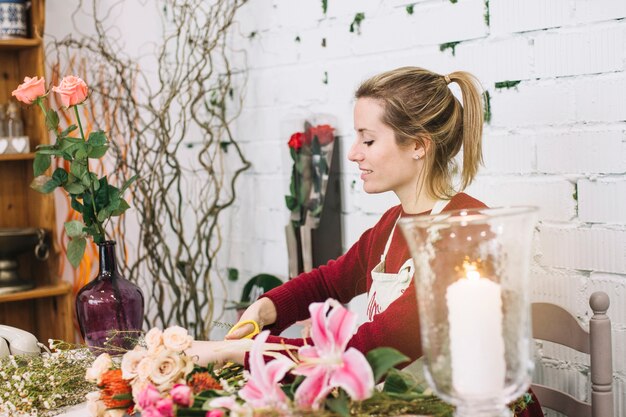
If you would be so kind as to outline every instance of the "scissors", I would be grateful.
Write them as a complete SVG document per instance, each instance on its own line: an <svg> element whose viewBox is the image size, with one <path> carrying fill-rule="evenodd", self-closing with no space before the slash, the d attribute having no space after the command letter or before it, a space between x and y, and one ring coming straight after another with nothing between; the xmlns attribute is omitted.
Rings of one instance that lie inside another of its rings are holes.
<svg viewBox="0 0 626 417"><path fill-rule="evenodd" d="M256 321L252 320L246 320L240 322L236 324L229 330L227 334L231 334L234 331L242 326L249 324L253 325L253 330L242 338L247 339L252 339L252 338L260 333L260 327L258 323Z"/></svg>

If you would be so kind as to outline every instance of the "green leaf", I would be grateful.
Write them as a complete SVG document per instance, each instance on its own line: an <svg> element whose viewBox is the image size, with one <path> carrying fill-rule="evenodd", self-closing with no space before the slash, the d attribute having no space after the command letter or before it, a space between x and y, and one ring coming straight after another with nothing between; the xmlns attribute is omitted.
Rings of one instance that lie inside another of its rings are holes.
<svg viewBox="0 0 626 417"><path fill-rule="evenodd" d="M61 137L66 137L68 134L77 129L77 125L73 124L69 126L58 135ZM76 138L79 139L82 143L82 139Z"/></svg>
<svg viewBox="0 0 626 417"><path fill-rule="evenodd" d="M98 212L104 208L109 204L109 190L106 175L98 181L99 186L95 191L94 199L96 210ZM94 183L94 188L96 188L95 185Z"/></svg>
<svg viewBox="0 0 626 417"><path fill-rule="evenodd" d="M89 227L96 221L96 217L94 212L93 203L93 199L91 193L87 192L83 194L83 218L87 227Z"/></svg>
<svg viewBox="0 0 626 417"><path fill-rule="evenodd" d="M306 184L302 183L299 190L298 201L300 205L304 205L308 199L309 195L309 187L305 186Z"/></svg>
<svg viewBox="0 0 626 417"><path fill-rule="evenodd" d="M315 155L321 155L321 147L317 135L315 135L312 141L311 150L312 148L312 154Z"/></svg>
<svg viewBox="0 0 626 417"><path fill-rule="evenodd" d="M58 186L57 182L50 177L45 175L40 175L34 179L30 185L31 188L41 193L47 194L51 192Z"/></svg>
<svg viewBox="0 0 626 417"><path fill-rule="evenodd" d="M138 177L137 175L134 175L126 181L123 185L120 191L120 195L123 195L126 190Z"/></svg>
<svg viewBox="0 0 626 417"><path fill-rule="evenodd" d="M92 159L96 159L100 158L105 155L108 149L108 145L104 145L106 146L93 146L90 151L89 149L88 156L88 157Z"/></svg>
<svg viewBox="0 0 626 417"><path fill-rule="evenodd" d="M121 195L121 194L120 190L116 187L110 184L108 184L108 188L109 200L112 201L119 200Z"/></svg>
<svg viewBox="0 0 626 417"><path fill-rule="evenodd" d="M381 347L369 351L366 356L367 360L373 371L375 381L379 381L391 368L401 363L409 361L408 357L397 350L389 347Z"/></svg>
<svg viewBox="0 0 626 417"><path fill-rule="evenodd" d="M78 179L82 181L83 181L84 177L88 178L87 173L88 172L86 163L87 162L83 161L76 160L71 162L70 167L70 173Z"/></svg>
<svg viewBox="0 0 626 417"><path fill-rule="evenodd" d="M83 257L85 251L87 240L83 237L77 237L79 238L70 239L67 249L67 257L70 263L74 268L78 267Z"/></svg>
<svg viewBox="0 0 626 417"><path fill-rule="evenodd" d="M91 145L95 147L101 146L105 146L107 143L107 139L105 134L103 131L99 130L91 133L90 134L87 142Z"/></svg>
<svg viewBox="0 0 626 417"><path fill-rule="evenodd" d="M289 210L292 211L298 207L298 203L296 199L292 196L287 196L286 194L285 199L286 205Z"/></svg>
<svg viewBox="0 0 626 417"><path fill-rule="evenodd" d="M50 147L52 148L48 148L38 149L37 152L38 154L47 155L63 156L63 151L60 150L55 147Z"/></svg>
<svg viewBox="0 0 626 417"><path fill-rule="evenodd" d="M337 398L333 398L331 397L326 400L326 407L332 411L344 417L350 416L349 405L349 399L344 390L339 390L339 394Z"/></svg>
<svg viewBox="0 0 626 417"><path fill-rule="evenodd" d="M63 185L67 182L68 178L68 172L63 168L57 168L53 173L52 178L56 183L58 185Z"/></svg>
<svg viewBox="0 0 626 417"><path fill-rule="evenodd" d="M228 278L229 281L233 282L237 281L239 277L239 273L238 269L234 268L227 268Z"/></svg>
<svg viewBox="0 0 626 417"><path fill-rule="evenodd" d="M86 145L88 144L83 144L76 152L74 156L77 160L86 160L88 156L90 150L90 146Z"/></svg>
<svg viewBox="0 0 626 417"><path fill-rule="evenodd" d="M46 114L46 127L51 131L56 131L57 128L59 123L59 118L57 112L53 110L48 110Z"/></svg>
<svg viewBox="0 0 626 417"><path fill-rule="evenodd" d="M119 199L119 203L117 206L111 213L112 216L119 216L124 213L124 212L130 208L130 206L125 200L121 199Z"/></svg>
<svg viewBox="0 0 626 417"><path fill-rule="evenodd" d="M406 372L399 371L393 367L388 373L383 388L383 392L394 395L397 398L405 398L409 399L424 392L424 387L418 383L414 376Z"/></svg>
<svg viewBox="0 0 626 417"><path fill-rule="evenodd" d="M71 196L71 207L76 211L80 213L83 213L83 206L76 198L76 196Z"/></svg>
<svg viewBox="0 0 626 417"><path fill-rule="evenodd" d="M73 221L66 222L64 225L67 236L71 238L79 237L84 235L83 230L85 226L81 221L77 220L73 220Z"/></svg>
<svg viewBox="0 0 626 417"><path fill-rule="evenodd" d="M37 152L34 159L33 168L35 177L42 175L51 165L51 159L50 155L41 154Z"/></svg>
<svg viewBox="0 0 626 417"><path fill-rule="evenodd" d="M109 207L105 207L98 211L97 218L98 221L102 223L105 220L111 215L111 210Z"/></svg>
<svg viewBox="0 0 626 417"><path fill-rule="evenodd" d="M85 190L85 186L80 182L68 182L64 187L66 191L70 194L74 195L78 195L82 194Z"/></svg>

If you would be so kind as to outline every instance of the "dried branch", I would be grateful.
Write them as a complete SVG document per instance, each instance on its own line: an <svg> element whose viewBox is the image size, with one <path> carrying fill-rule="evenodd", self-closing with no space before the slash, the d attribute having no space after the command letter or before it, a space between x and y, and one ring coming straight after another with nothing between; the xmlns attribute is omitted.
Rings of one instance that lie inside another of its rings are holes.
<svg viewBox="0 0 626 417"><path fill-rule="evenodd" d="M97 120L104 120L109 132L115 157L113 171L122 179L136 173L139 178L132 190L131 206L135 206L139 224L137 252L126 261L124 273L146 290L146 325L163 327L176 324L188 328L197 337L207 337L216 312L215 288L225 286L216 269L215 260L222 244L218 221L221 215L236 199L236 179L250 166L230 128L232 122L240 113L246 72L230 67L233 51L229 49L228 38L236 11L245 1L166 0L162 9L163 39L140 59L132 59L122 53L122 38L111 35L120 32L115 25L116 8L122 7L122 2L113 4L106 10L100 10L94 1L90 12L85 12L81 1L72 19L86 13L93 19L94 35L84 34L79 40L70 36L49 43L50 53L59 62L70 62L75 55L87 62L91 87L100 104ZM237 93L232 77L237 75ZM143 63L154 59L154 66Z"/></svg>

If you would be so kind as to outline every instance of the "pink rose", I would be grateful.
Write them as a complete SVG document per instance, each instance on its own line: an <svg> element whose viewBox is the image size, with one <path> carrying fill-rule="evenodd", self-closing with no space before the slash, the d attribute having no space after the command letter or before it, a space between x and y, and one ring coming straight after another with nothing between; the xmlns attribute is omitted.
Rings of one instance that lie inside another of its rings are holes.
<svg viewBox="0 0 626 417"><path fill-rule="evenodd" d="M224 417L224 412L221 410L211 410L207 412L205 417Z"/></svg>
<svg viewBox="0 0 626 417"><path fill-rule="evenodd" d="M172 399L176 404L187 408L192 406L194 399L192 389L188 386L184 384L175 384L170 393Z"/></svg>
<svg viewBox="0 0 626 417"><path fill-rule="evenodd" d="M154 406L149 406L151 407L141 410L141 417L163 417L161 414Z"/></svg>
<svg viewBox="0 0 626 417"><path fill-rule="evenodd" d="M85 82L81 78L73 76L66 76L61 81L60 86L52 87L52 91L58 93L63 107L70 107L82 103L88 97L88 88Z"/></svg>
<svg viewBox="0 0 626 417"><path fill-rule="evenodd" d="M154 405L162 398L158 390L152 384L148 384L143 390L141 390L137 396L136 400L138 404L142 409L146 409L151 407Z"/></svg>
<svg viewBox="0 0 626 417"><path fill-rule="evenodd" d="M158 400L156 404L155 405L156 410L159 412L162 417L173 417L174 413L173 402L171 398L163 398L165 399Z"/></svg>
<svg viewBox="0 0 626 417"><path fill-rule="evenodd" d="M44 96L46 92L45 89L45 80L42 76L41 78L37 77L29 78L31 77L25 77L23 83L21 84L12 92L12 96L16 96L16 99L26 104L32 104L33 101L39 97Z"/></svg>

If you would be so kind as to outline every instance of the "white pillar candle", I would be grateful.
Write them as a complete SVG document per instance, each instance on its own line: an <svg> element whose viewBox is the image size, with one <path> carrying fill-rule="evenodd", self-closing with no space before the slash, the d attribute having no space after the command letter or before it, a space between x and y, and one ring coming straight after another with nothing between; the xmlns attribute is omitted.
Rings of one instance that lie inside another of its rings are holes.
<svg viewBox="0 0 626 417"><path fill-rule="evenodd" d="M459 280L449 286L446 292L446 300L448 311L452 381L453 387L460 396L491 397L500 395L504 388L506 367L502 329L503 322L501 292L499 284L481 277L477 271L468 271L468 277Z"/></svg>

